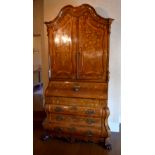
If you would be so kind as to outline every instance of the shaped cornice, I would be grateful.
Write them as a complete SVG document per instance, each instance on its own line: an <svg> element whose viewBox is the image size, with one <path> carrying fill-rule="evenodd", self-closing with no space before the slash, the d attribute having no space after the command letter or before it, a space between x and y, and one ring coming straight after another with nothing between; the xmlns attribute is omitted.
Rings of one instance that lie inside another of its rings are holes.
<svg viewBox="0 0 155 155"><path fill-rule="evenodd" d="M95 9L91 6L88 4L83 4L77 7L73 7L72 5L68 5L62 8L59 13L56 17L56 18L51 21L47 22L44 23L46 24L48 28L51 27L52 27L58 23L66 14L70 14L70 15L78 18L79 17L84 14L84 13L89 12L90 14L93 18L95 20L102 24L106 24L110 25L112 23L113 19L109 18L106 18L102 17L96 13Z"/></svg>

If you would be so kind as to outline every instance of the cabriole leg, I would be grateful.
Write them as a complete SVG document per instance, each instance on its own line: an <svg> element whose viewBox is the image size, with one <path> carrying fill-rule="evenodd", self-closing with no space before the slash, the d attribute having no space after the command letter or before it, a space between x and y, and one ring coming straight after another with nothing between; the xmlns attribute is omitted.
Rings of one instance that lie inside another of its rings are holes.
<svg viewBox="0 0 155 155"><path fill-rule="evenodd" d="M109 137L105 139L104 144L104 148L108 150L111 150L112 149L112 145Z"/></svg>

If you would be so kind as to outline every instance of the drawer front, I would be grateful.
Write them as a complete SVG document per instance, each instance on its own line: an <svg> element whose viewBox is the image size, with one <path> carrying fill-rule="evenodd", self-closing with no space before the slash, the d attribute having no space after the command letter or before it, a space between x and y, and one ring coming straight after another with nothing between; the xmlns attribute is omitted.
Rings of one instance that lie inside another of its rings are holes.
<svg viewBox="0 0 155 155"><path fill-rule="evenodd" d="M95 128L84 126L86 127L82 126L75 125L69 124L65 124L65 125L61 123L51 123L51 121L48 125L48 128L58 134L65 133L67 133L75 135L80 135L88 137L99 136L101 135L101 128Z"/></svg>
<svg viewBox="0 0 155 155"><path fill-rule="evenodd" d="M101 118L88 117L84 117L71 115L63 115L53 114L49 114L49 119L51 123L58 123L67 124L65 125L69 124L75 126L79 125L80 126L87 126L87 127L89 126L95 128L100 128L101 126Z"/></svg>
<svg viewBox="0 0 155 155"><path fill-rule="evenodd" d="M79 81L75 82L70 82L54 81L50 81L49 83L49 87L55 89L63 89L67 90L80 91L81 89L96 90L100 90L104 91L104 90L106 91L108 87L108 83L102 83L90 82L92 83L88 82L77 82Z"/></svg>
<svg viewBox="0 0 155 155"><path fill-rule="evenodd" d="M77 115L86 116L101 117L102 115L102 108L98 108L86 107L82 107L74 105L60 105L46 104L45 107L45 111L48 112L56 113L61 114L66 114Z"/></svg>
<svg viewBox="0 0 155 155"><path fill-rule="evenodd" d="M46 97L46 104L50 104L61 105L65 105L70 106L68 105L75 106L86 107L99 108L103 107L103 104L106 104L106 100L102 100L105 102L100 102L100 100L96 99L89 99L73 98L57 97Z"/></svg>

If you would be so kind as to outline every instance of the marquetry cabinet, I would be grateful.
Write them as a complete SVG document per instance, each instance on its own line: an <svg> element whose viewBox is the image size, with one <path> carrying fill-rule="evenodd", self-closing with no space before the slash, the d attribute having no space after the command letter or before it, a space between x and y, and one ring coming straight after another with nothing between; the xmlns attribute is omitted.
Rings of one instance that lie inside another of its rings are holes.
<svg viewBox="0 0 155 155"><path fill-rule="evenodd" d="M111 145L109 140L110 136L110 130L108 124L109 109L108 106L108 99L109 61L109 41L111 24L113 19L109 18L104 18L98 15L97 14L94 8L87 4L84 4L78 7L74 7L69 4L61 9L57 17L53 20L45 23L47 28L49 55L49 69L51 74L49 78L49 82L45 92L45 106L44 106L47 116L43 123L44 128L49 131L51 136L61 137L72 140L80 140L98 142L103 143L106 148L110 149Z"/></svg>

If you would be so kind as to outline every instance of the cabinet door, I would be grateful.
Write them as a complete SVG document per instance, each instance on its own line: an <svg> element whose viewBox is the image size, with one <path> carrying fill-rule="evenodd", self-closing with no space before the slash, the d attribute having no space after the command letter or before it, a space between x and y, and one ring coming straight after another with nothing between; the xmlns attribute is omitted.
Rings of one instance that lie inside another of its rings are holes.
<svg viewBox="0 0 155 155"><path fill-rule="evenodd" d="M104 25L98 22L94 18L89 15L89 13L86 13L80 17L79 18L79 45L78 50L79 48L78 55L79 60L78 63L78 79L85 80L105 81L106 79L107 56L107 33L107 29L106 25Z"/></svg>
<svg viewBox="0 0 155 155"><path fill-rule="evenodd" d="M55 22L53 26L50 30L49 33L49 45L51 60L51 78L54 79L75 79L76 77L76 66L75 57L76 47L75 38L74 40L76 33L76 23L75 25L76 20L75 18L68 14L67 14L61 18L56 22Z"/></svg>

